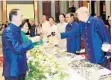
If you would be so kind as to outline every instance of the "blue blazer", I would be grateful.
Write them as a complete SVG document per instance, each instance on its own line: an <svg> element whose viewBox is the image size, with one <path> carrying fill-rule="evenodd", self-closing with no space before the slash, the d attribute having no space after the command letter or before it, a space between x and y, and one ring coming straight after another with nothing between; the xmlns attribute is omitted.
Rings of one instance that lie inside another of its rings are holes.
<svg viewBox="0 0 112 80"><path fill-rule="evenodd" d="M26 73L27 69L28 71L27 61L26 54L27 50L31 49L32 47L33 49L33 45L31 41L30 40L26 43L23 43L21 35L20 27L17 26L11 23L12 24L8 25L8 27L3 31L2 35L2 39L3 55L3 60L4 58L3 65L3 75L6 76L18 76L23 74Z"/></svg>
<svg viewBox="0 0 112 80"><path fill-rule="evenodd" d="M102 44L103 43L105 42L110 43L110 36L107 30L105 25L102 20L98 19L100 18L95 18L90 16L87 22L86 23L82 22L81 21L78 28L71 31L65 33L61 33L61 38L65 38L70 36L75 35L81 34L83 39L85 43L85 48L89 58L90 62L95 63L100 63L104 62L105 56L104 57L104 52L101 50ZM80 32L77 32L78 29Z"/></svg>
<svg viewBox="0 0 112 80"><path fill-rule="evenodd" d="M72 53L76 53L76 49L77 51L80 50L80 42L81 36L77 36L73 35L69 37L67 37L67 51ZM78 23L73 21L71 24L67 24L66 28L66 32L73 30L79 27ZM76 31L79 32L79 30Z"/></svg>

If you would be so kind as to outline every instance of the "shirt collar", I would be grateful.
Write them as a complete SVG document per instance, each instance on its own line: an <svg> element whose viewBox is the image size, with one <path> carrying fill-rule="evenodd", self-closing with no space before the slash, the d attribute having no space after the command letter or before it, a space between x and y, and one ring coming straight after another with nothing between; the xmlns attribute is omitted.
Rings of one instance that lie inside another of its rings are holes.
<svg viewBox="0 0 112 80"><path fill-rule="evenodd" d="M20 31L20 27L15 25L16 24L10 23L10 26L16 31Z"/></svg>
<svg viewBox="0 0 112 80"><path fill-rule="evenodd" d="M72 26L74 22L74 21L71 23L68 24Z"/></svg>
<svg viewBox="0 0 112 80"><path fill-rule="evenodd" d="M90 23L91 21L91 17L90 15L86 23Z"/></svg>

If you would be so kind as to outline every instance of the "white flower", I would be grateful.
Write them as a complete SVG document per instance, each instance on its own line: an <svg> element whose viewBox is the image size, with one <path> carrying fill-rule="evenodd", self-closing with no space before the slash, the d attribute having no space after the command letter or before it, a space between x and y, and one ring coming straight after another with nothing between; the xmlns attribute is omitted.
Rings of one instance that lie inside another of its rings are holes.
<svg viewBox="0 0 112 80"><path fill-rule="evenodd" d="M32 65L35 65L35 62L33 62Z"/></svg>

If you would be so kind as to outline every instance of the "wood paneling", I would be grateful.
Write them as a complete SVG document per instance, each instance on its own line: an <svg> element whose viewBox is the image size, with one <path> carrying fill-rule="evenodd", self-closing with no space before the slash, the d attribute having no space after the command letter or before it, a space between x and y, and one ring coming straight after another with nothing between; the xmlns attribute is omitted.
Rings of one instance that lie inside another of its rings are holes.
<svg viewBox="0 0 112 80"><path fill-rule="evenodd" d="M83 6L88 7L88 1L83 0L85 1L83 1Z"/></svg>
<svg viewBox="0 0 112 80"><path fill-rule="evenodd" d="M51 16L51 1L43 1L42 4L43 2L42 6L43 4L43 15L46 15L47 19Z"/></svg>
<svg viewBox="0 0 112 80"><path fill-rule="evenodd" d="M7 10L6 12L7 9L6 4L6 0L3 0L2 3L2 23L4 23L5 25L7 18Z"/></svg>
<svg viewBox="0 0 112 80"><path fill-rule="evenodd" d="M38 11L38 4L37 0L34 0L34 12L35 18L34 16L35 19L33 20L38 21L38 14L39 16Z"/></svg>

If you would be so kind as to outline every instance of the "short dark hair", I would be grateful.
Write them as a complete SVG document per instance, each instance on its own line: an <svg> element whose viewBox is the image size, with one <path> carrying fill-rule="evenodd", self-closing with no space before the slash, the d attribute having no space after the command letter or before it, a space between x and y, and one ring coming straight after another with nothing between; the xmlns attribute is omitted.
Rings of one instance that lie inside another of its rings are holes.
<svg viewBox="0 0 112 80"><path fill-rule="evenodd" d="M69 12L65 14L69 14L71 18L72 16L74 19L74 14L70 12Z"/></svg>
<svg viewBox="0 0 112 80"><path fill-rule="evenodd" d="M53 19L54 22L56 20L51 16L51 17L48 18L51 19L49 18Z"/></svg>
<svg viewBox="0 0 112 80"><path fill-rule="evenodd" d="M15 15L16 17L17 13L17 11L20 9L12 9L9 13L9 20L12 21L12 16Z"/></svg>
<svg viewBox="0 0 112 80"><path fill-rule="evenodd" d="M69 14L71 18L72 16L74 20L74 21L78 21L78 19L76 13L69 12L66 14Z"/></svg>
<svg viewBox="0 0 112 80"><path fill-rule="evenodd" d="M74 21L78 21L78 18L76 13L74 13Z"/></svg>

